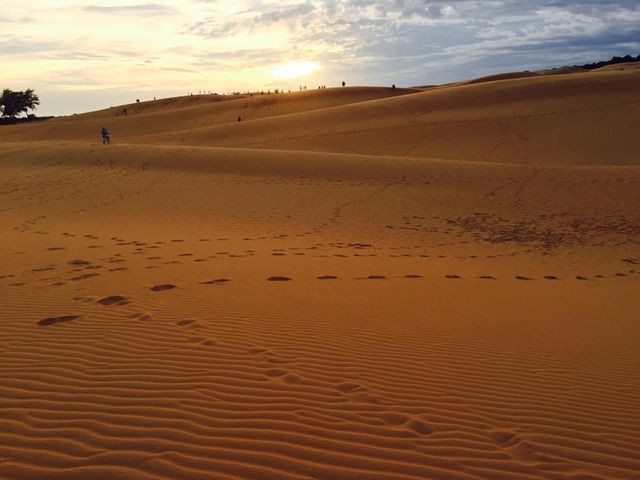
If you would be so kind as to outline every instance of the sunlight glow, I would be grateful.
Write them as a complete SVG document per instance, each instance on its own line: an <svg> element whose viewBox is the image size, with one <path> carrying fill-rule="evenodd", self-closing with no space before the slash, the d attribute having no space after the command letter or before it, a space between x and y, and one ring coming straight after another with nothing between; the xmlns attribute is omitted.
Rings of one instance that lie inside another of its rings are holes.
<svg viewBox="0 0 640 480"><path fill-rule="evenodd" d="M318 64L311 62L302 62L300 63L294 63L282 65L274 69L272 73L277 79L286 80L310 75L320 68Z"/></svg>

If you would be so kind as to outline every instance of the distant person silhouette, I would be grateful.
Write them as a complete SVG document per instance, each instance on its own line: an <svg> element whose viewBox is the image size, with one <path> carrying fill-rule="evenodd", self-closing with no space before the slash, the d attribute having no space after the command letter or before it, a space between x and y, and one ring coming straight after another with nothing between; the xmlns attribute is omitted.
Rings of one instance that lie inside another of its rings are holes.
<svg viewBox="0 0 640 480"><path fill-rule="evenodd" d="M110 138L110 134L109 130L105 127L103 127L101 131L103 145L110 144L111 142Z"/></svg>
<svg viewBox="0 0 640 480"><path fill-rule="evenodd" d="M344 81L342 81L342 87L345 87L346 86L346 82Z"/></svg>

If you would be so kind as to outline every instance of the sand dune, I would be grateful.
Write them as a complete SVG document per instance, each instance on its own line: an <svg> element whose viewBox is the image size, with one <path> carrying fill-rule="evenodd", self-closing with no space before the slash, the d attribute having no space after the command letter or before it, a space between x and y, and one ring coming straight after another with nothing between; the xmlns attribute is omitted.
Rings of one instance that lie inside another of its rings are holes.
<svg viewBox="0 0 640 480"><path fill-rule="evenodd" d="M636 70L640 69L640 62L627 62L629 63L624 63L608 65L595 69L599 72L604 71L619 71L632 70Z"/></svg>
<svg viewBox="0 0 640 480"><path fill-rule="evenodd" d="M168 135L152 135L135 139L140 142L319 151L513 163L581 164L596 163L635 164L638 158L627 145L631 132L640 130L640 120L637 114L640 95L637 87L640 77L637 72L609 72L586 77L581 74L556 77L544 77L452 87L410 95L248 122L242 125L225 125L176 132ZM613 126L605 135L600 134L604 124ZM557 128L563 124L572 128Z"/></svg>
<svg viewBox="0 0 640 480"><path fill-rule="evenodd" d="M126 143L169 144L331 152L513 163L582 164L637 164L637 154L627 145L634 132L640 130L640 118L638 114L640 73L633 69L537 77L455 86L421 92L385 89L337 89L234 100L195 106L108 118L114 141ZM11 127L0 131L0 141L87 140L96 137L107 118L87 115L86 120L62 119L37 125ZM237 115L242 115L245 121L237 123Z"/></svg>
<svg viewBox="0 0 640 480"><path fill-rule="evenodd" d="M0 238L0 478L15 479L531 479L638 479L640 418L640 307L640 167L633 139L640 108L638 74L631 70L487 82L420 92L357 88L212 102L205 96L129 106L127 118L104 111L32 125L0 128L0 217L6 232ZM108 119L115 144L98 145L94 130ZM238 124L232 117L241 109L254 118Z"/></svg>
<svg viewBox="0 0 640 480"><path fill-rule="evenodd" d="M7 129L0 133L0 142L5 135L11 139L32 140L79 140L85 142L89 139L95 139L103 126L108 126L117 140L136 141L137 137L151 134L164 136L169 132L182 131L224 124L236 124L239 115L244 122L267 117L271 117L307 111L312 111L375 99L392 97L415 92L415 90L368 87L316 90L282 94L225 96L203 95L173 98L125 105L90 113L58 118L24 129L21 125Z"/></svg>

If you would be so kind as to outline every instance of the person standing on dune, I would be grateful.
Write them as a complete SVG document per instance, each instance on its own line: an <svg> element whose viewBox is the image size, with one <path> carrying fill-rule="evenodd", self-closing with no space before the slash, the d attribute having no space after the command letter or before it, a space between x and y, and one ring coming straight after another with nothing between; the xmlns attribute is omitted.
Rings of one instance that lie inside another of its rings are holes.
<svg viewBox="0 0 640 480"><path fill-rule="evenodd" d="M111 143L110 139L110 135L109 130L105 127L103 127L101 131L102 138L103 142L103 145L109 144Z"/></svg>

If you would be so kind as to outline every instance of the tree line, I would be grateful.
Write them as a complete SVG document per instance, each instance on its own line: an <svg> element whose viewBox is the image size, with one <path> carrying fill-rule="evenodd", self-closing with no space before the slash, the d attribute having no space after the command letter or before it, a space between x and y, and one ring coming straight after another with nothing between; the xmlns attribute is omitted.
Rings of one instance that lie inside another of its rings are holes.
<svg viewBox="0 0 640 480"><path fill-rule="evenodd" d="M640 55L634 57L630 55L623 56L625 57L615 56L609 60L596 62L578 66L581 68L589 70L600 68L605 66L619 64L623 63L640 62Z"/></svg>

